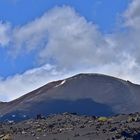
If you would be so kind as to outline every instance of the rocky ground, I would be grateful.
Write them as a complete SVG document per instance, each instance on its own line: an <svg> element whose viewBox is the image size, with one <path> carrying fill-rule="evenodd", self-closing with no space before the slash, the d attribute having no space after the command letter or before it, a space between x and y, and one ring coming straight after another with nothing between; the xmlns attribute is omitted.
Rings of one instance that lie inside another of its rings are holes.
<svg viewBox="0 0 140 140"><path fill-rule="evenodd" d="M36 119L27 120L22 122L17 123L11 122L13 121L5 122L0 124L0 140L140 140L140 113L131 114L127 115L117 115L113 117L108 118L104 117L86 116L80 116L75 114L63 113L64 114L56 115L51 115L46 118L43 117L39 115Z"/></svg>

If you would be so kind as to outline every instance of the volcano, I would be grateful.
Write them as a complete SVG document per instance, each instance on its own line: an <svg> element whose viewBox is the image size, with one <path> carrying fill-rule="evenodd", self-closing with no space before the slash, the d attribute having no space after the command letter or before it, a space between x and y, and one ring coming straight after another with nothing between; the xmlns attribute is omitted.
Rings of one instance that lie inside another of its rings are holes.
<svg viewBox="0 0 140 140"><path fill-rule="evenodd" d="M140 112L140 101L139 103L140 95L140 85L134 84L134 83L110 76L105 75L101 74L93 74L91 73L87 74L79 74L72 77L57 81L53 81L15 100L8 102L0 102L0 121L9 120L13 120L17 121L27 119L34 117L38 114L41 114L45 116L52 114L55 114L67 112L71 113L75 112L82 115L110 116L117 114L125 114L137 112Z"/></svg>

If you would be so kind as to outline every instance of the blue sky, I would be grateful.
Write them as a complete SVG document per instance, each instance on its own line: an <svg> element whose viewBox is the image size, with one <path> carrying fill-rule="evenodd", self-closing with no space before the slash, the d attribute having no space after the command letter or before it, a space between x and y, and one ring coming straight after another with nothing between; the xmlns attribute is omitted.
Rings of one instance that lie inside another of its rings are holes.
<svg viewBox="0 0 140 140"><path fill-rule="evenodd" d="M128 5L129 0L123 0L125 1L119 0L115 1L111 0L82 0L82 3L81 0L48 0L35 0L37 1L31 0L1 0L0 3L0 20L4 22L9 22L14 26L20 26L25 24L44 14L47 11L52 8L56 6L68 5L74 8L80 15L85 17L88 21L93 22L98 25L101 31L104 32L110 32L115 29L113 28L116 26L117 18L124 11ZM0 74L2 77L6 77L17 73L21 73L27 70L27 69L35 67L35 65L34 61L35 57L34 54L22 55L15 59L11 59L11 57L7 54L7 50L2 48L0 48Z"/></svg>
<svg viewBox="0 0 140 140"><path fill-rule="evenodd" d="M114 27L116 23L116 19L127 7L130 1L131 0L116 0L118 1L109 0L66 0L68 1L64 0L35 0L37 1L31 0L1 0L0 3L0 17L2 21L7 21L11 22L13 26L16 25L22 25L27 23L35 19L36 18L41 16L45 12L50 9L56 6L68 5L74 7L74 8L79 14L83 16L89 21L96 22L94 23L98 24L102 31L110 31Z"/></svg>
<svg viewBox="0 0 140 140"><path fill-rule="evenodd" d="M133 73L139 73L140 67L140 59L139 55L140 43L139 38L140 30L139 26L140 22L140 4L139 0L1 0L0 3L0 100L9 100L14 99L28 92L45 84L50 81L64 78L80 72L92 72L108 74L135 82L140 83L138 76ZM7 86L10 88L7 90Z"/></svg>

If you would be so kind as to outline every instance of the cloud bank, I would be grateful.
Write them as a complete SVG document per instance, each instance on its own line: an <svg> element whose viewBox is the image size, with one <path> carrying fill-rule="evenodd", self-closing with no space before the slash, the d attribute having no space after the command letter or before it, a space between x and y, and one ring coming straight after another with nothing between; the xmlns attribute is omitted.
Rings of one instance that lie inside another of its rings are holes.
<svg viewBox="0 0 140 140"><path fill-rule="evenodd" d="M20 27L13 27L8 23L0 22L0 43L2 47L8 47L10 46L9 50L12 55L16 57L22 54L27 53L32 53L32 51L36 51L37 59L38 66L41 65L43 66L30 70L28 70L24 73L20 75L16 75L8 78L4 80L2 78L0 81L0 94L1 100L11 100L16 98L32 90L45 84L49 81L66 77L76 73L83 72L95 72L107 74L126 79L139 83L140 60L139 52L140 48L139 44L140 44L139 38L140 30L139 24L140 22L140 2L137 0L133 0L126 11L122 15L124 22L123 22L120 30L111 34L102 34L98 28L98 26L92 22L88 22L85 18L79 15L73 8L66 6L60 7L56 7L51 10L47 12L42 16L27 24Z"/></svg>

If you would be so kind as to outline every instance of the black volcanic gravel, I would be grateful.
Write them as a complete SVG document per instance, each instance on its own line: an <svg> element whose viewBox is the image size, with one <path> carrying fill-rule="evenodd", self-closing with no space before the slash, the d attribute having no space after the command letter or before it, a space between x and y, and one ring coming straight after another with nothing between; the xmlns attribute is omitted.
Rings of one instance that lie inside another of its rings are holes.
<svg viewBox="0 0 140 140"><path fill-rule="evenodd" d="M80 116L75 114L63 113L64 114L57 115L53 115L49 116L46 118L42 118L34 119L23 121L18 123L10 122L1 123L0 126L0 139L3 140L38 140L36 139L43 140L140 140L140 114L138 113L126 115L118 115L110 118L89 116Z"/></svg>

